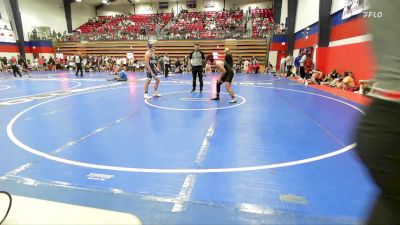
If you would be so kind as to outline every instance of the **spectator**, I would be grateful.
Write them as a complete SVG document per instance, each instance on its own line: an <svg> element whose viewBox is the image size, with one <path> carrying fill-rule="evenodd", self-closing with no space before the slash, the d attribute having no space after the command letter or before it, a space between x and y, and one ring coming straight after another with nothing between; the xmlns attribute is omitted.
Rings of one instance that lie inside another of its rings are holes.
<svg viewBox="0 0 400 225"><path fill-rule="evenodd" d="M164 73L165 77L168 77L170 65L170 61L167 53L166 56L165 54L163 61L164 59Z"/></svg>
<svg viewBox="0 0 400 225"><path fill-rule="evenodd" d="M236 66L237 68L236 69L237 73L242 73L242 71L243 61L241 56L239 56L238 61Z"/></svg>
<svg viewBox="0 0 400 225"><path fill-rule="evenodd" d="M343 73L343 80L339 83L338 83L336 87L340 89L348 90L353 91L353 90L355 86L355 82L352 76L352 73L347 71Z"/></svg>
<svg viewBox="0 0 400 225"><path fill-rule="evenodd" d="M310 81L311 83L320 84L322 81L324 77L323 73L321 71L317 70L313 70L312 73Z"/></svg>
<svg viewBox="0 0 400 225"><path fill-rule="evenodd" d="M282 57L280 61L280 70L279 71L282 76L285 72L285 64L286 60L285 57Z"/></svg>
<svg viewBox="0 0 400 225"><path fill-rule="evenodd" d="M249 72L249 64L250 64L248 60L246 59L245 58L244 64L243 71L245 74Z"/></svg>
<svg viewBox="0 0 400 225"><path fill-rule="evenodd" d="M300 61L302 57L303 56L299 53L297 57L296 57L294 61L294 65L296 69L296 75L299 75L300 67Z"/></svg>
<svg viewBox="0 0 400 225"><path fill-rule="evenodd" d="M176 73L182 73L181 62L179 58L177 58L177 60L175 62Z"/></svg>
<svg viewBox="0 0 400 225"><path fill-rule="evenodd" d="M285 60L286 66L286 77L288 77L292 75L292 69L294 61L294 59L292 55L293 54L288 54L288 55Z"/></svg>
<svg viewBox="0 0 400 225"><path fill-rule="evenodd" d="M304 64L307 58L306 54L304 53L302 53L302 56L299 62L300 62L300 74L301 82L304 83L306 79L305 64Z"/></svg>

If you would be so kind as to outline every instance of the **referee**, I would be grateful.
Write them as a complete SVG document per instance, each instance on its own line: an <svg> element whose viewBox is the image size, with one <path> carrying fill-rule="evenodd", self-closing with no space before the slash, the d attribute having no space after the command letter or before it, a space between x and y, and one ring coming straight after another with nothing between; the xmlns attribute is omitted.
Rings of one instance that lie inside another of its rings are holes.
<svg viewBox="0 0 400 225"><path fill-rule="evenodd" d="M197 76L199 77L200 87L200 93L204 92L203 91L203 73L202 75L203 69L203 61L205 58L204 53L200 50L198 49L200 48L199 43L195 43L194 48L196 49L190 53L189 58L191 61L192 70L193 80L193 87L191 93L195 92L196 88L196 82Z"/></svg>
<svg viewBox="0 0 400 225"><path fill-rule="evenodd" d="M76 76L78 76L80 70L80 76L83 77L83 73L82 64L83 58L81 57L81 53L78 53L78 55L76 55L74 61L75 59L76 68L77 66Z"/></svg>

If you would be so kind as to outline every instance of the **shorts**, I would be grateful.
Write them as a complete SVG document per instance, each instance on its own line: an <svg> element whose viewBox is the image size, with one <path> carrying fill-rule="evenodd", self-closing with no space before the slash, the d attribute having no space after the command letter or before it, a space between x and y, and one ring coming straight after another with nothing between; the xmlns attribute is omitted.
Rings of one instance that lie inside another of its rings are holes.
<svg viewBox="0 0 400 225"><path fill-rule="evenodd" d="M154 77L151 73L147 72L146 71L147 78L150 79L158 77L158 76L157 72L154 72Z"/></svg>
<svg viewBox="0 0 400 225"><path fill-rule="evenodd" d="M232 83L233 77L234 77L234 73L231 69L231 71L227 71L223 77L222 77L221 81L224 82Z"/></svg>

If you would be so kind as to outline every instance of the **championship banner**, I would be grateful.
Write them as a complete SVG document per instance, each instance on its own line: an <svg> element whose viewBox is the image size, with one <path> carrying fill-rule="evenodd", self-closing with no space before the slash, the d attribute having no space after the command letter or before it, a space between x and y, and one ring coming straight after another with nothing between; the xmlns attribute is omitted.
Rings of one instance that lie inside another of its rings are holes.
<svg viewBox="0 0 400 225"><path fill-rule="evenodd" d="M215 0L204 0L204 8L213 8L215 5Z"/></svg>
<svg viewBox="0 0 400 225"><path fill-rule="evenodd" d="M369 8L368 0L346 0L342 16L342 20L345 19L349 18L353 16L361 13Z"/></svg>
<svg viewBox="0 0 400 225"><path fill-rule="evenodd" d="M14 32L10 30L0 29L0 42L4 42L15 43L16 41L16 39L14 35Z"/></svg>
<svg viewBox="0 0 400 225"><path fill-rule="evenodd" d="M134 57L134 53L127 53L127 58L129 59L133 59Z"/></svg>

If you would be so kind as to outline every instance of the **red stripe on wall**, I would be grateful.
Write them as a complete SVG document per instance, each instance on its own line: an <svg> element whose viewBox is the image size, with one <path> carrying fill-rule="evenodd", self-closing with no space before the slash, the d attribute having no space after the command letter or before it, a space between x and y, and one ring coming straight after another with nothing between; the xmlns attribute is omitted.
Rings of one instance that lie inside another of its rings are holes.
<svg viewBox="0 0 400 225"><path fill-rule="evenodd" d="M25 52L28 53L54 53L54 48L52 47L39 47L35 46L35 48L31 47L25 47Z"/></svg>
<svg viewBox="0 0 400 225"><path fill-rule="evenodd" d="M347 45L331 47L321 48L317 48L317 69L322 71L324 74L328 74L330 72L335 68L340 74L347 70L352 71L356 81L361 80L370 79L375 73L376 66L371 43L369 42L363 42L361 43L351 44Z"/></svg>
<svg viewBox="0 0 400 225"><path fill-rule="evenodd" d="M282 43L272 43L270 47L270 51L287 51L287 43L284 44L286 45L282 45Z"/></svg>
<svg viewBox="0 0 400 225"><path fill-rule="evenodd" d="M11 53L19 52L18 47L16 46L10 46L2 45L4 46L0 46L0 52L13 52Z"/></svg>
<svg viewBox="0 0 400 225"><path fill-rule="evenodd" d="M359 36L364 35L368 33L367 22L366 24L365 18L361 17L349 21L345 23L332 27L331 32L330 41L342 40L343 39Z"/></svg>
<svg viewBox="0 0 400 225"><path fill-rule="evenodd" d="M313 46L313 45L318 43L318 33L313 33L315 34L309 35L308 39L300 39L295 41L295 43L294 48L297 49L309 47Z"/></svg>

